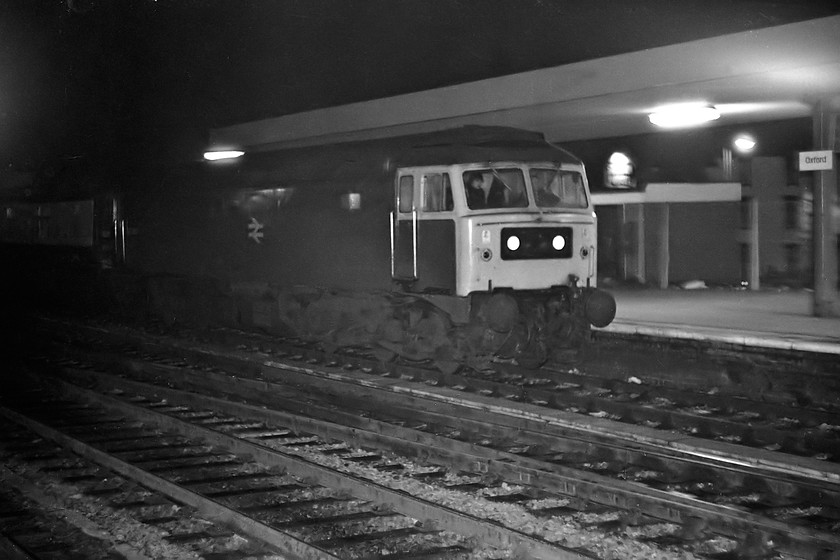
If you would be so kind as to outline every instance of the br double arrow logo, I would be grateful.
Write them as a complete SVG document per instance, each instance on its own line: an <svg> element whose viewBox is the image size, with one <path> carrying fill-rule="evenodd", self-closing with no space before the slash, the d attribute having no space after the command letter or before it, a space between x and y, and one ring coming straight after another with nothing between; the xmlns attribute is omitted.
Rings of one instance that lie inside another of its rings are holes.
<svg viewBox="0 0 840 560"><path fill-rule="evenodd" d="M251 221L248 225L248 231L249 229L248 237L252 239L259 244L264 236L262 229L265 226L252 217Z"/></svg>

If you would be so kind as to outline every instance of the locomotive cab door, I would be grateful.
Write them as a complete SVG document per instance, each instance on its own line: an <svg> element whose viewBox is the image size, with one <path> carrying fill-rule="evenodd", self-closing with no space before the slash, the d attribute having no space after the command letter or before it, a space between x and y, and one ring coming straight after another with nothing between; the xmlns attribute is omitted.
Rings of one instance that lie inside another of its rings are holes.
<svg viewBox="0 0 840 560"><path fill-rule="evenodd" d="M450 177L447 168L424 168L420 169L400 169L395 184L394 211L391 215L391 273L394 280L410 291L432 291L451 292L455 288L455 218Z"/></svg>
<svg viewBox="0 0 840 560"><path fill-rule="evenodd" d="M401 172L398 177L396 184L394 210L391 215L391 273L393 279L405 285L409 285L417 280L418 274L417 265L418 215L415 197L414 178L413 174Z"/></svg>

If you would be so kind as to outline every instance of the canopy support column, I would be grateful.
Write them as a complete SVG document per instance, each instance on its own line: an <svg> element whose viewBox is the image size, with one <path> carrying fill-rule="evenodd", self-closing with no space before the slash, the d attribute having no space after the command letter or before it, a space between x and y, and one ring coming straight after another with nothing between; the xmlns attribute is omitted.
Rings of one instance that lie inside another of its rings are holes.
<svg viewBox="0 0 840 560"><path fill-rule="evenodd" d="M813 208L814 220L814 280L813 315L823 317L840 317L840 295L838 295L838 233L836 212L838 197L837 154L832 154L834 161L831 169L814 171L814 204ZM840 94L832 99L823 99L816 103L813 114L813 150L830 150L834 151L838 149L838 120L840 120Z"/></svg>

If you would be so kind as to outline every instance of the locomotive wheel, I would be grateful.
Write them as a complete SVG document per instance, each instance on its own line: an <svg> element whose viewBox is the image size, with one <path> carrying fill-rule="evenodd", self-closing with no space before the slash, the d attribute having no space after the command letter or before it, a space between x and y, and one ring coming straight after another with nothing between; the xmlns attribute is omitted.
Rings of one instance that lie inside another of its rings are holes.
<svg viewBox="0 0 840 560"><path fill-rule="evenodd" d="M372 353L377 360L382 364L386 364L392 362L395 358L397 354L393 351L389 349L381 347L377 347L372 349Z"/></svg>
<svg viewBox="0 0 840 560"><path fill-rule="evenodd" d="M389 320L384 333L384 339L379 340L378 344L383 348L396 354L405 359L416 362L429 361L441 362L442 366L450 369L455 366L447 362L454 362L451 335L451 326L446 316L432 309L424 310L419 308L409 309L401 321Z"/></svg>
<svg viewBox="0 0 840 560"><path fill-rule="evenodd" d="M523 347L519 347L515 359L517 364L527 369L537 369L546 363L548 359L548 352L543 342L532 336L527 339L527 344Z"/></svg>
<svg viewBox="0 0 840 560"><path fill-rule="evenodd" d="M540 348L538 352L532 352L520 354L516 359L517 364L527 369L537 369L544 365L548 360L548 355L544 348Z"/></svg>
<svg viewBox="0 0 840 560"><path fill-rule="evenodd" d="M504 360L514 360L516 364L529 369L535 369L543 365L548 360L548 353L544 343L538 339L538 332L534 326L519 323L506 337L503 342L494 353L494 357Z"/></svg>
<svg viewBox="0 0 840 560"><path fill-rule="evenodd" d="M481 310L480 314L491 328L495 331L501 333L508 333L514 328L518 319L520 312L518 303L514 298L507 294L494 294L484 305Z"/></svg>
<svg viewBox="0 0 840 560"><path fill-rule="evenodd" d="M453 374L457 372L461 369L462 365L461 363L453 360L446 360L436 359L434 362L436 368L443 373L448 375Z"/></svg>

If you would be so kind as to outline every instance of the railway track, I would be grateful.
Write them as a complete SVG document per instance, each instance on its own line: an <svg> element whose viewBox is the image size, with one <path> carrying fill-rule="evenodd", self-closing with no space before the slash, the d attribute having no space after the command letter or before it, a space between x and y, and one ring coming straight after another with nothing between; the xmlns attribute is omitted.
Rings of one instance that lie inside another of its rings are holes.
<svg viewBox="0 0 840 560"><path fill-rule="evenodd" d="M262 363L277 358L290 358L311 364L330 364L366 372L379 372L438 387L449 387L467 393L499 397L627 424L679 432L693 437L742 446L794 455L837 464L840 457L840 377L828 374L805 375L800 371L780 372L779 378L794 377L799 389L807 387L820 401L795 397L768 399L762 394L753 397L737 388L705 385L700 391L694 382L688 389L682 375L672 375L674 382L645 382L646 372L629 372L621 379L606 374L603 361L592 370L545 368L535 371L501 363L497 371L481 372L467 370L454 374L445 374L435 370L410 365L380 364L366 355L332 356L315 348L303 347L249 334L228 331L221 334L227 341L216 348L237 347L238 352L216 357L228 367L244 374L259 372ZM137 342L153 351L174 352L174 356L201 360L212 354L214 345L192 347L181 342L160 345L149 339Z"/></svg>
<svg viewBox="0 0 840 560"><path fill-rule="evenodd" d="M0 473L5 489L0 496L0 557L11 560L174 560L248 558L255 560L279 560L279 556L269 552L258 543L233 533L230 529L201 516L193 509L173 501L161 493L152 491L47 439L19 424L4 418L0 421L3 431L0 447L4 465Z"/></svg>
<svg viewBox="0 0 840 560"><path fill-rule="evenodd" d="M6 560L29 560L47 558L58 560L105 560L114 557L114 552L141 560L146 560L154 557L143 553L141 548L116 541L103 526L88 519L73 510L59 506L59 501L54 493L50 493L11 469L16 469L15 461L8 461L0 473L0 477L7 485L0 493L0 556ZM3 422L0 426L5 432L4 442L10 442L10 431L15 432L12 437L25 435L17 426ZM33 442L29 447L29 453L47 452L47 448ZM155 552L161 552L161 546L157 546Z"/></svg>
<svg viewBox="0 0 840 560"><path fill-rule="evenodd" d="M516 550L528 549L535 558L587 558L586 553L548 542L363 479L343 470L294 455L295 448L313 448L313 438L204 410L194 410L155 398L118 392L98 393L54 379L46 381L42 378L4 394L2 414L6 422L35 433L35 442L51 441L42 451L27 445L4 445L5 456L39 464L40 474L61 472L63 481L83 486L82 493L106 498L110 509L139 511L138 521L164 530L166 540L179 543L195 542L195 552L202 558L342 558L512 558ZM370 460L342 447L330 445L316 453L334 463ZM184 505L214 523L183 515ZM92 467L69 457L69 451L97 465Z"/></svg>
<svg viewBox="0 0 840 560"><path fill-rule="evenodd" d="M703 552L703 545L720 538L728 542L716 545L744 558L788 554L795 557L820 558L837 550L838 472L835 462L763 449L750 449L725 441L703 440L648 426L625 426L605 417L561 410L557 402L541 401L530 389L544 390L544 383L517 380L513 383L492 379L493 388L452 384L457 377L441 380L440 373L410 373L403 367L398 377L375 375L361 358L331 363L309 351L280 357L287 351L266 347L221 350L207 344L149 342L139 345L112 347L110 355L99 339L97 362L143 378L202 392L211 391L228 396L213 403L213 409L243 415L244 411L228 409L232 397L323 418L320 423L306 423L304 432L318 437L347 439L336 426L349 425L360 445L376 449L392 448L407 455L516 485L507 501L527 503L542 500L556 518L600 516L604 525L630 534L642 527L661 525L661 534L645 542ZM485 482L467 481L461 488L487 488ZM237 372L234 384L220 365ZM163 353L142 355L153 347ZM346 409L336 412L338 399ZM251 420L269 421L258 414ZM99 375L85 374L87 382Z"/></svg>

